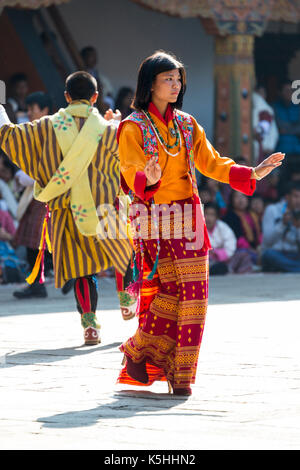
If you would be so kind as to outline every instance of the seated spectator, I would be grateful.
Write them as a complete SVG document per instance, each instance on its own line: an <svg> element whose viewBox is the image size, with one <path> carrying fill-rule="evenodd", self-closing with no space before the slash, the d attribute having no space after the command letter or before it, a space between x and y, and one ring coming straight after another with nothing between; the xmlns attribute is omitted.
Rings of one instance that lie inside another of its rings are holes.
<svg viewBox="0 0 300 470"><path fill-rule="evenodd" d="M5 241L11 242L15 234L16 230L14 222L10 214L6 211L0 210L0 240Z"/></svg>
<svg viewBox="0 0 300 470"><path fill-rule="evenodd" d="M224 184L219 182L219 188L222 195L224 201L226 205L226 210L227 210L231 196L232 192L232 188L228 184ZM248 161L244 156L240 155L239 155L234 159L236 164L241 165L249 166L249 162ZM224 211L224 215L226 211L225 210Z"/></svg>
<svg viewBox="0 0 300 470"><path fill-rule="evenodd" d="M122 87L119 91L117 96L116 99L115 106L115 110L119 110L121 112L122 118L123 119L124 119L129 115L131 114L133 110L131 108L132 100L133 102L134 93L132 89L127 87Z"/></svg>
<svg viewBox="0 0 300 470"><path fill-rule="evenodd" d="M280 202L270 205L266 208L263 220L262 269L268 272L300 272L300 182L293 182L290 186L286 195Z"/></svg>
<svg viewBox="0 0 300 470"><path fill-rule="evenodd" d="M201 203L204 205L205 205L208 203L213 202L212 199L212 197L210 193L206 187L202 187L202 186L198 188L198 191Z"/></svg>
<svg viewBox="0 0 300 470"><path fill-rule="evenodd" d="M0 149L0 177L3 181L9 185L12 183L16 172L18 168L8 159L4 152Z"/></svg>
<svg viewBox="0 0 300 470"><path fill-rule="evenodd" d="M10 95L7 100L7 103L11 106L12 110L16 117L17 121L16 123L19 124L28 121L26 98L28 94L29 89L28 84L28 80L26 75L22 73L19 73L12 76L9 81Z"/></svg>
<svg viewBox="0 0 300 470"><path fill-rule="evenodd" d="M291 169L290 177L290 181L296 182L300 182L300 168L293 168L295 169Z"/></svg>
<svg viewBox="0 0 300 470"><path fill-rule="evenodd" d="M33 196L33 189L34 181L27 175L22 170L18 170L16 177L20 186L25 188L19 203L17 215L19 221L19 225L14 240L14 247L26 247L26 257L30 270L33 270L39 250L40 239L44 220L47 210L45 204L34 199ZM30 121L41 118L50 114L52 110L52 103L49 95L43 92L36 92L29 95L26 100ZM44 284L39 283L39 277L38 275L36 281L23 289L13 292L15 298L24 299L35 297L47 297L47 291ZM52 258L46 249L45 254L45 275L47 274L47 270L51 269L51 264Z"/></svg>
<svg viewBox="0 0 300 470"><path fill-rule="evenodd" d="M52 101L49 95L43 92L34 92L27 97L26 100L29 121L33 121L42 117L48 115L52 113Z"/></svg>
<svg viewBox="0 0 300 470"><path fill-rule="evenodd" d="M252 216L249 210L249 198L245 195L237 191L232 191L232 192L227 213L223 219L232 229L237 239L237 248L242 249L249 253L254 264L257 264L258 260L259 248L260 247L262 238L261 229L256 217Z"/></svg>
<svg viewBox="0 0 300 470"><path fill-rule="evenodd" d="M210 273L212 275L220 275L228 273L239 273L252 272L252 264L250 256L247 252L240 250L236 251L237 241L234 233L230 227L226 223L219 219L219 207L214 203L207 203L204 209L204 213L207 227L211 244L213 249L209 251Z"/></svg>
<svg viewBox="0 0 300 470"><path fill-rule="evenodd" d="M300 155L300 107L292 102L292 95L293 91L290 81L285 81L281 86L279 100L273 104L277 126L279 131L279 139L277 145L277 149L280 149L280 152L286 153L288 155Z"/></svg>
<svg viewBox="0 0 300 470"><path fill-rule="evenodd" d="M0 210L0 283L21 282L25 281L25 275L26 265L23 261L18 258L11 245L16 230L12 218L8 212Z"/></svg>
<svg viewBox="0 0 300 470"><path fill-rule="evenodd" d="M219 219L219 209L217 204L210 202L205 205L204 210L205 219L212 248L209 252L210 274L226 274L228 270L227 262L233 255L236 249L236 238L230 227L224 222Z"/></svg>
<svg viewBox="0 0 300 470"><path fill-rule="evenodd" d="M213 179L209 178L204 178L202 184L202 190L206 190L210 195L210 200L211 202L215 202L220 210L222 215L225 213L226 209L226 204L221 191L220 183L217 181Z"/></svg>
<svg viewBox="0 0 300 470"><path fill-rule="evenodd" d="M253 218L256 219L256 220L262 230L262 221L265 209L265 203L262 197L258 194L254 194L250 199L249 208L250 213Z"/></svg>
<svg viewBox="0 0 300 470"><path fill-rule="evenodd" d="M278 130L275 119L273 108L266 102L266 92L265 88L262 84L258 84L255 89L252 95L252 102L253 106L252 111L252 117L254 140L254 163L258 164L262 162L266 156L270 155L275 151L279 136Z"/></svg>
<svg viewBox="0 0 300 470"><path fill-rule="evenodd" d="M260 195L266 203L273 203L277 202L280 198L279 186L280 178L280 169L275 169L272 173L262 180L257 182L257 186L256 193Z"/></svg>
<svg viewBox="0 0 300 470"><path fill-rule="evenodd" d="M17 200L11 188L11 183L10 179L14 172L15 168L8 160L5 154L0 150L0 209L8 211L12 215L15 220L17 212L17 204L18 206Z"/></svg>

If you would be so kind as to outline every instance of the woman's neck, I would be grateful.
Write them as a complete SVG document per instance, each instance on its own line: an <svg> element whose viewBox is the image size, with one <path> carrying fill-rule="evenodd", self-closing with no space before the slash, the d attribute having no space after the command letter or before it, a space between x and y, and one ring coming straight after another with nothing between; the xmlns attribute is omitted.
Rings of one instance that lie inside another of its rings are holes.
<svg viewBox="0 0 300 470"><path fill-rule="evenodd" d="M162 116L162 117L166 117L165 116L168 106L168 102L163 101L159 100L156 100L154 97L152 100L153 103L156 107Z"/></svg>
<svg viewBox="0 0 300 470"><path fill-rule="evenodd" d="M244 209L234 209L234 212L238 215L242 215L246 213L247 211Z"/></svg>

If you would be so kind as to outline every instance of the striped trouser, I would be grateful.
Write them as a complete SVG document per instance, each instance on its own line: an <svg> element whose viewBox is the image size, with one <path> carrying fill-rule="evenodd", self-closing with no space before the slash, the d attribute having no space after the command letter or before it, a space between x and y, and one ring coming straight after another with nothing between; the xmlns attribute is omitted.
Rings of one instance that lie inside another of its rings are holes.
<svg viewBox="0 0 300 470"><path fill-rule="evenodd" d="M87 313L95 313L97 308L98 298L98 281L96 275L88 275L88 276L77 278L74 285L74 292L77 305L77 310L81 315ZM125 276L122 276L117 270L115 271L116 279L116 288L118 293L125 290L132 281L132 269L129 263Z"/></svg>

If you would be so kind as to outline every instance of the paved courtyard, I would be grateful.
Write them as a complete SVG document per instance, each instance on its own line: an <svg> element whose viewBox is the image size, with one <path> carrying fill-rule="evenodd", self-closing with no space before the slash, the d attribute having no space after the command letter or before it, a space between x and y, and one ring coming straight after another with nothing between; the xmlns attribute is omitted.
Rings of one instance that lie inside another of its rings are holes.
<svg viewBox="0 0 300 470"><path fill-rule="evenodd" d="M200 357L197 381L193 389L193 396L185 400L168 395L166 383L154 384L150 389L116 384L122 356L117 347L136 330L137 320L123 321L120 314L113 279L100 279L98 314L102 327L102 342L99 346L87 347L82 345L82 332L72 292L65 296L51 282L47 284L48 299L17 301L11 295L16 286L0 286L0 449L150 449L300 449L300 275L288 274L256 274L252 275L217 277L211 278L209 308Z"/></svg>

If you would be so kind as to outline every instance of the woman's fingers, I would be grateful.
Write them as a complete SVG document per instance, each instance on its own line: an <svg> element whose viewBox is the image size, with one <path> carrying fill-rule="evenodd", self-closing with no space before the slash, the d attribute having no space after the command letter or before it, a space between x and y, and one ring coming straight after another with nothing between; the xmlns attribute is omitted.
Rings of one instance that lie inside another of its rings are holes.
<svg viewBox="0 0 300 470"><path fill-rule="evenodd" d="M275 162L276 161L280 161L284 159L285 158L285 154L279 152L279 153L272 154L269 158L270 160Z"/></svg>

